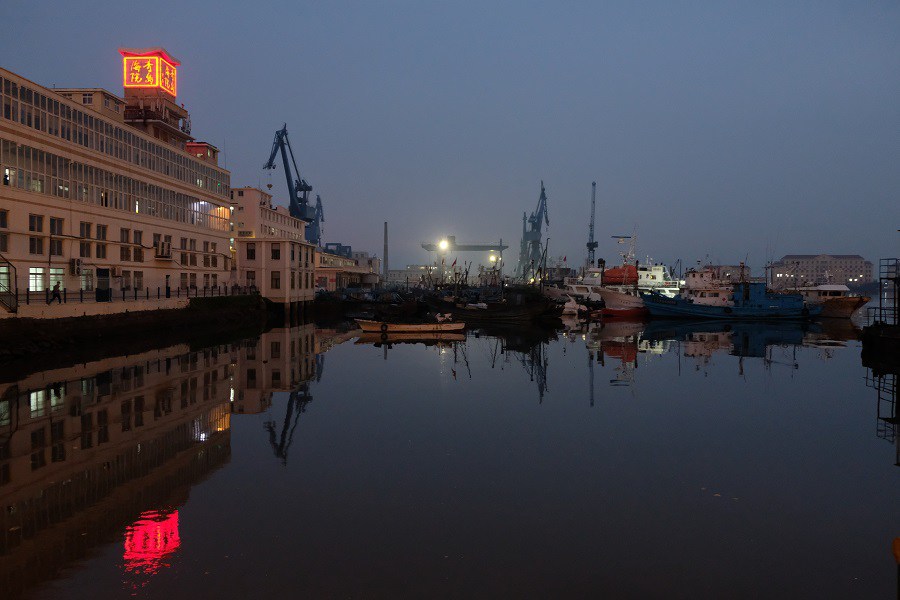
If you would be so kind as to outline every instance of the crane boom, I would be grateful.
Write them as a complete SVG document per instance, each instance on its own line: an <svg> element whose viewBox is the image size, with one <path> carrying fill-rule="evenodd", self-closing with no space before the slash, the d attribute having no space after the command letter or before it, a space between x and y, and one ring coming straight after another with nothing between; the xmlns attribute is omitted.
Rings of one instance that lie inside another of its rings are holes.
<svg viewBox="0 0 900 600"><path fill-rule="evenodd" d="M286 179L289 196L289 211L291 215L304 221L308 224L315 223L317 218L317 213L321 214L319 206L314 208L309 205L309 195L313 188L300 175L296 160L289 139L285 123L282 128L276 132L271 151L268 159L263 168L268 169L276 169L275 161L276 157L280 152ZM318 245L320 240L318 235L319 227L306 227L307 239ZM309 236L314 234L314 238Z"/></svg>
<svg viewBox="0 0 900 600"><path fill-rule="evenodd" d="M595 202L596 182L592 182L591 205L591 211L589 227L589 236L587 244L586 244L588 252L588 265L589 267L594 265L595 255L595 251L599 244L595 240L594 236L595 218Z"/></svg>

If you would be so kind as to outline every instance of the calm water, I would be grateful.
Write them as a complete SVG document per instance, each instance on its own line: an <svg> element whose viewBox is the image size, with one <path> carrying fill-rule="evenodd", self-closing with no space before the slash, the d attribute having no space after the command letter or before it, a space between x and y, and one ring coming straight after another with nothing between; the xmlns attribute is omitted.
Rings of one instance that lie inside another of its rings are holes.
<svg viewBox="0 0 900 600"><path fill-rule="evenodd" d="M0 384L0 596L46 598L479 597L895 598L898 574L890 543L900 534L900 477L896 426L882 418L895 414L890 388L894 377L876 378L863 366L851 329L626 323L558 331L470 332L464 340L434 345L356 343L352 335L311 325L267 332L262 338L200 350L183 346L29 375Z"/></svg>

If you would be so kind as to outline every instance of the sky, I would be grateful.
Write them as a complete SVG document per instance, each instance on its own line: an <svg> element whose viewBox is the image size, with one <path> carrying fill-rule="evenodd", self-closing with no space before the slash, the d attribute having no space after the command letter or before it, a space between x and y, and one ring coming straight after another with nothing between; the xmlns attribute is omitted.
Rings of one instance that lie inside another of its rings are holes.
<svg viewBox="0 0 900 600"><path fill-rule="evenodd" d="M178 100L190 111L194 136L220 147L234 187L272 185L278 203L288 204L284 171L263 171L276 130L286 123L301 173L325 203L324 240L383 255L383 222L389 222L391 268L430 261L420 244L454 234L460 243L498 242L510 245L503 257L511 267L518 254L523 214L536 210L542 180L548 194L549 254L577 267L586 257L592 180L597 182L596 255L615 262L622 248L610 236L637 233L636 252L640 260L729 263L745 260L758 272L765 261L787 254L860 254L872 260L900 255L900 4L894 1L737 2L641 1L603 2L339 2L197 0L146 4L84 0L60 19L62 3L4 0L4 35L0 37L0 65L47 87L102 87L122 95L120 47L162 46L180 60ZM459 260L484 261L482 255L461 254Z"/></svg>

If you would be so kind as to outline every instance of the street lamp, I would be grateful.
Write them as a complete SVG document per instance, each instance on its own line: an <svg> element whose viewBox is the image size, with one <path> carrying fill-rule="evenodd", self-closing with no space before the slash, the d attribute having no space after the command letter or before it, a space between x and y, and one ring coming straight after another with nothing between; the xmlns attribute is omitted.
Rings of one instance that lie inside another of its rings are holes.
<svg viewBox="0 0 900 600"><path fill-rule="evenodd" d="M440 241L438 245L440 250L445 251L447 250L449 246L449 242L445 239L444 239Z"/></svg>

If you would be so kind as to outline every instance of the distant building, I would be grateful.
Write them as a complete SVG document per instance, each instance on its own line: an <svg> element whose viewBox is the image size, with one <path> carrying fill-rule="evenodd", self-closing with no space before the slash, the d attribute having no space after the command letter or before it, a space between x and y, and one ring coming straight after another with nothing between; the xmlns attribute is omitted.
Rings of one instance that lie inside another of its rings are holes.
<svg viewBox="0 0 900 600"><path fill-rule="evenodd" d="M385 283L389 285L407 285L414 286L420 283L425 283L429 274L435 271L437 267L426 265L408 265L403 269L389 269L387 273Z"/></svg>
<svg viewBox="0 0 900 600"><path fill-rule="evenodd" d="M381 275L381 259L371 255L367 252L360 252L354 251L350 253L352 257L356 262L358 267L366 268L370 274Z"/></svg>
<svg viewBox="0 0 900 600"><path fill-rule="evenodd" d="M822 254L818 255L786 255L780 260L772 264L771 280L773 287L797 287L806 285L833 284L858 285L872 282L873 264L859 255L835 255Z"/></svg>
<svg viewBox="0 0 900 600"><path fill-rule="evenodd" d="M749 265L742 265L708 265L708 268L713 270L715 278L720 280L734 282L740 282L743 276L743 280L750 280L751 269Z"/></svg>
<svg viewBox="0 0 900 600"><path fill-rule="evenodd" d="M232 189L232 220L235 230L234 244L237 267L237 281L240 286L256 286L263 297L277 304L289 305L311 301L314 297L315 246L305 240L305 222L290 215L288 209L271 205L272 196L258 188L246 187Z"/></svg>

